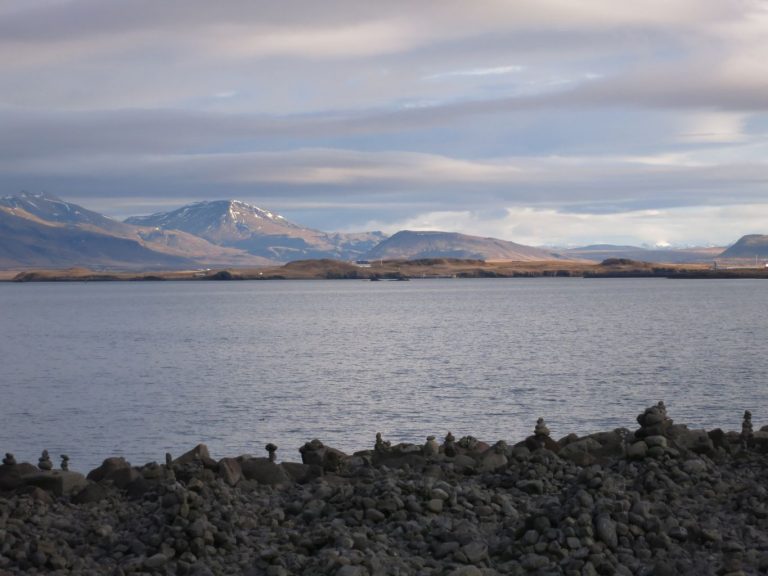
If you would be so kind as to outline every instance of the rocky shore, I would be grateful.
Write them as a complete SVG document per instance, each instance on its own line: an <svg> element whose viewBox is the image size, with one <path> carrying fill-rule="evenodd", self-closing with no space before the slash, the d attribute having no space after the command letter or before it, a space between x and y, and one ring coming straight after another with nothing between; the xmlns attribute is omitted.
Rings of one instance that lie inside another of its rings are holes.
<svg viewBox="0 0 768 576"><path fill-rule="evenodd" d="M754 431L750 414L745 412L740 432L693 430L673 422L662 402L638 415L638 430L619 429L580 437L552 438L543 418L536 423L531 436L516 444L499 441L491 445L469 436L457 440L449 432L440 442L431 436L424 443L391 445L378 434L372 449L348 455L314 440L301 447L302 463L277 462L278 447L269 443L266 457L243 456L213 460L204 444L175 459L167 454L165 462L133 466L121 458L110 458L86 476L69 470L69 459L63 456L57 470L46 451L36 465L20 463L9 453L0 467L0 574L174 574L202 576L211 574L376 576L381 575L444 575L459 576L537 574L598 575L712 575L765 574L768 570L768 427Z"/></svg>

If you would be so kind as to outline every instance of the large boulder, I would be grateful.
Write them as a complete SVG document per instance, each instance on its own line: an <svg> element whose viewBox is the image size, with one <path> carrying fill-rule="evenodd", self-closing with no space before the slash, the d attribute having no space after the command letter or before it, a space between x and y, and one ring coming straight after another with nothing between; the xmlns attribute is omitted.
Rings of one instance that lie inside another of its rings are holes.
<svg viewBox="0 0 768 576"><path fill-rule="evenodd" d="M261 484L270 485L276 485L287 484L293 482L291 478L282 467L282 466L271 461L267 458L252 458L243 460L240 464L242 472L242 476L248 480L253 480Z"/></svg>
<svg viewBox="0 0 768 576"><path fill-rule="evenodd" d="M82 474L70 471L57 471L48 472L41 472L29 474L23 477L24 483L29 486L34 486L59 496L65 496L78 493L88 485L88 482Z"/></svg>
<svg viewBox="0 0 768 576"><path fill-rule="evenodd" d="M334 448L326 446L318 439L314 439L306 443L299 449L301 454L303 464L319 466L325 471L334 472L339 470L343 462L348 456L343 452Z"/></svg>
<svg viewBox="0 0 768 576"><path fill-rule="evenodd" d="M707 431L702 429L700 430L690 430L684 425L673 425L670 430L670 438L672 439L674 446L680 449L700 454L712 455L715 451L715 446Z"/></svg>
<svg viewBox="0 0 768 576"><path fill-rule="evenodd" d="M98 502L107 498L109 494L108 487L97 483L90 483L72 497L72 502L76 504L88 504Z"/></svg>
<svg viewBox="0 0 768 576"><path fill-rule="evenodd" d="M207 446L204 444L199 444L192 449L171 462L174 467L195 463L201 463L206 468L213 470L217 470L217 463L210 455Z"/></svg>
<svg viewBox="0 0 768 576"><path fill-rule="evenodd" d="M601 448L600 443L594 439L589 437L584 437L575 441L571 441L560 448L558 455L562 458L575 463L581 466L592 465L596 460L595 454L599 452Z"/></svg>
<svg viewBox="0 0 768 576"><path fill-rule="evenodd" d="M322 476L323 472L322 468L320 466L291 462L282 462L281 466L288 476L294 481L301 484Z"/></svg>
<svg viewBox="0 0 768 576"><path fill-rule="evenodd" d="M104 480L110 480L114 478L116 474L122 471L131 470L131 464L122 457L111 457L104 460L100 466L90 471L87 476L87 479L94 482L100 482Z"/></svg>
<svg viewBox="0 0 768 576"><path fill-rule="evenodd" d="M222 458L218 463L218 474L225 482L231 486L235 486L243 476L240 460L236 458Z"/></svg>
<svg viewBox="0 0 768 576"><path fill-rule="evenodd" d="M560 448L558 455L563 458L582 466L624 456L625 438L631 434L628 429L620 428L612 431L596 433L579 438L567 437L559 442Z"/></svg>
<svg viewBox="0 0 768 576"><path fill-rule="evenodd" d="M762 429L754 433L752 440L754 446L759 452L768 453L768 430Z"/></svg>
<svg viewBox="0 0 768 576"><path fill-rule="evenodd" d="M141 476L140 472L122 457L113 457L105 459L101 466L91 471L87 476L88 480L96 482L106 482L111 484L120 489L124 489Z"/></svg>
<svg viewBox="0 0 768 576"><path fill-rule="evenodd" d="M477 458L478 462L478 471L482 473L487 472L493 472L507 467L508 463L508 456L507 458L508 447L504 441L499 441L492 447L486 450Z"/></svg>
<svg viewBox="0 0 768 576"><path fill-rule="evenodd" d="M0 491L9 491L17 489L24 484L23 477L26 475L41 472L36 466L28 463L17 463L19 464L0 465Z"/></svg>

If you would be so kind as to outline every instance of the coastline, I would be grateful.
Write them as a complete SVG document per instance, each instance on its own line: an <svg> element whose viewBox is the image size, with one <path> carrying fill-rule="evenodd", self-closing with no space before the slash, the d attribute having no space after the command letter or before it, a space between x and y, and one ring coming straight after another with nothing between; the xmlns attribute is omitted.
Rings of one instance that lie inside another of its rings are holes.
<svg viewBox="0 0 768 576"><path fill-rule="evenodd" d="M70 573L235 574L325 574L347 576L409 574L466 576L506 574L754 574L768 570L768 510L765 483L768 472L768 427L754 431L750 413L745 413L741 432L693 430L673 422L662 402L646 409L636 418L640 427L553 439L541 418L526 439L513 444L484 442L468 436L392 446L379 436L371 448L348 455L314 440L301 447L302 463L278 462L276 446L266 445L267 457L242 456L214 460L202 444L174 459L134 467L122 458L110 458L86 476L71 471L44 471L30 464L4 463L0 470L0 574Z"/></svg>
<svg viewBox="0 0 768 576"><path fill-rule="evenodd" d="M601 263L562 260L518 262L444 259L427 259L423 260L388 260L368 264L364 266L333 260L309 260L292 262L282 266L248 269L237 268L172 271L127 271L113 270L95 271L83 268L72 268L64 270L26 270L0 273L0 282L99 282L122 281L222 281L245 280L381 280L503 278L525 278L558 277L593 279L598 278L733 279L768 279L768 268L742 267L713 269L708 264L671 264L640 262L629 260L607 260Z"/></svg>

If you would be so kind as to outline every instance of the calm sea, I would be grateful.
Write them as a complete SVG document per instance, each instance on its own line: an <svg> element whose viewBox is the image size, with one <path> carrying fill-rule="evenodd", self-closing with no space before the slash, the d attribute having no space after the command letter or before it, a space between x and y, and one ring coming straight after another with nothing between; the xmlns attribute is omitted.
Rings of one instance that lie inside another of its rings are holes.
<svg viewBox="0 0 768 576"><path fill-rule="evenodd" d="M313 438L348 451L371 447L377 430L388 440L420 442L429 434L471 435L487 440L522 440L542 415L555 436L636 426L635 417L643 408L663 398L674 421L709 428L739 429L743 409L752 409L757 427L768 422L768 282L745 280L685 281L654 279L491 279L394 282L330 281L0 284L0 450L34 462L45 447L54 455L69 453L74 469L87 471L109 455L123 455L136 464L163 459L166 450L176 456L203 441L216 458L247 453L263 456L266 442L276 442L280 459L299 460L298 446Z"/></svg>

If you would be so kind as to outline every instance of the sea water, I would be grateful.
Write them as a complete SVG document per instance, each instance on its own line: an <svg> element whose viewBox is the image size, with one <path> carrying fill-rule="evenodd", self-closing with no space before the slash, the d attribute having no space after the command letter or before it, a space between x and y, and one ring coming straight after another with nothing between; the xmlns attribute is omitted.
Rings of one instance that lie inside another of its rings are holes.
<svg viewBox="0 0 768 576"><path fill-rule="evenodd" d="M636 426L635 416L647 406L663 399L674 421L699 427L739 430L742 412L751 408L757 428L768 423L767 283L759 280L551 279L417 280L409 282L329 281L165 282L0 284L0 452L14 452L19 460L35 462L42 449L71 456L72 468L87 471L109 455L123 455L135 464L163 460L166 450L176 456L203 441L215 458L243 454L263 455L266 442L277 443L279 459L299 460L298 447L313 437L347 452L372 447L376 431L392 442L423 442L427 435L471 435L487 441L519 441L531 433L538 417L544 417L554 437Z"/></svg>

